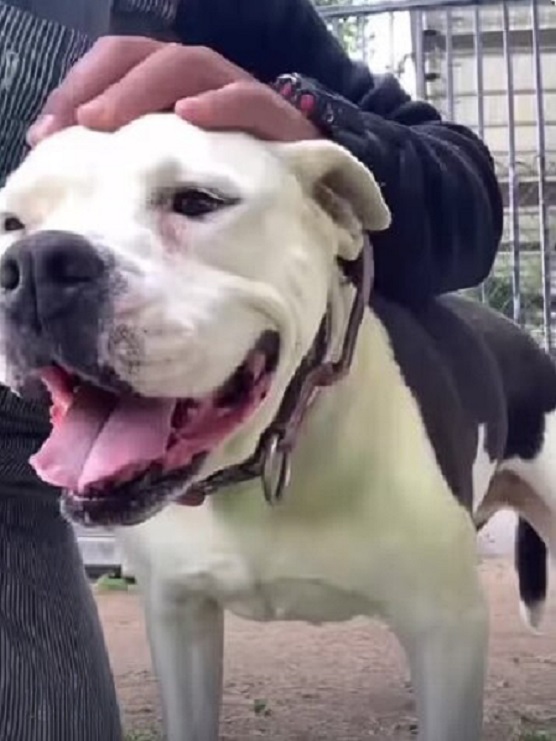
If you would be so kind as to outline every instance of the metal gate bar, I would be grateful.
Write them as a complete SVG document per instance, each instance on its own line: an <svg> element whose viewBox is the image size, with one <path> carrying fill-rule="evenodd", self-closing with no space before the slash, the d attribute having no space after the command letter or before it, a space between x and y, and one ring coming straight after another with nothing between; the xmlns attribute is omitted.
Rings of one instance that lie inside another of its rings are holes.
<svg viewBox="0 0 556 741"><path fill-rule="evenodd" d="M338 2L334 4L321 0L321 12L351 54L364 61L376 72L388 71L402 76L402 82L416 96L430 100L442 113L445 119L468 125L491 147L503 190L505 206L505 231L495 268L487 282L471 294L489 303L524 326L551 351L555 344L556 261L552 258L556 241L556 6L549 0L385 0L375 3ZM396 53L384 53L384 45L396 46ZM405 48L400 48L400 36L405 37Z"/></svg>

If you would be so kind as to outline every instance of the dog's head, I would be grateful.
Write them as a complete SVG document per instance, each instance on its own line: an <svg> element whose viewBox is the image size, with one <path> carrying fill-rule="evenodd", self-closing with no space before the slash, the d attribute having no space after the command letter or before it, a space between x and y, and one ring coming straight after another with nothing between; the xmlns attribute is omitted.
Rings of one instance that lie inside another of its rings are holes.
<svg viewBox="0 0 556 741"><path fill-rule="evenodd" d="M33 376L40 377L52 395L53 432L33 462L41 477L64 488L71 511L84 522L139 522L194 481L249 458L277 411L287 386L313 342L325 313L331 285L337 278L336 258L354 260L362 248L364 230L381 230L388 226L389 214L373 177L343 149L325 141L267 145L242 134L207 133L169 114L149 115L111 135L72 128L43 142L10 178L0 196L0 310L12 387Z"/></svg>

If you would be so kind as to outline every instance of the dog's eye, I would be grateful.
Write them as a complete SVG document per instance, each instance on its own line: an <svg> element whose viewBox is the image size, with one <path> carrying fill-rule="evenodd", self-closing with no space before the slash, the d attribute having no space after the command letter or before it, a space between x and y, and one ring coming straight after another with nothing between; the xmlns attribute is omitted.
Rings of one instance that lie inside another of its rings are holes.
<svg viewBox="0 0 556 741"><path fill-rule="evenodd" d="M1 217L1 228L3 232L11 232L22 231L25 227L21 220L16 216L12 214L5 214Z"/></svg>
<svg viewBox="0 0 556 741"><path fill-rule="evenodd" d="M239 201L237 199L225 196L215 192L197 188L185 188L172 193L169 206L172 212L177 213L191 219L199 219L220 209L234 205Z"/></svg>

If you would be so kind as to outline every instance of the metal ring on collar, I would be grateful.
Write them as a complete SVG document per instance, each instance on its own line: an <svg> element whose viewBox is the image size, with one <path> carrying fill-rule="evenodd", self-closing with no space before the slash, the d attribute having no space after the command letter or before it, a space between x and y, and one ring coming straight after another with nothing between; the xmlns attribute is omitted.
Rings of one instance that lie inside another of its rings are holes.
<svg viewBox="0 0 556 741"><path fill-rule="evenodd" d="M261 476L264 496L268 504L272 506L277 504L282 500L285 490L289 484L291 471L290 451L281 447L280 444L281 440L280 435L276 433L270 436L265 446Z"/></svg>

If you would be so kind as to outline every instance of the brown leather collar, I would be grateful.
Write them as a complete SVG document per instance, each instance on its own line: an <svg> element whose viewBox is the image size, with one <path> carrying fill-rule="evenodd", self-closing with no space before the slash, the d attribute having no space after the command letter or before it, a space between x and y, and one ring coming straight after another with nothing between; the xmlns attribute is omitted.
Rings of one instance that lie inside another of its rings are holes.
<svg viewBox="0 0 556 741"><path fill-rule="evenodd" d="M364 247L357 261L350 263L341 262L342 269L354 284L356 291L349 317L340 358L334 362L325 360L330 340L330 312L326 314L311 349L302 362L285 392L283 400L275 419L262 435L255 453L245 462L225 469L214 474L207 479L193 484L182 501L186 504L189 497L196 498L203 497L228 486L260 478L265 498L270 505L278 503L282 498L289 482L291 458L299 430L313 396L319 389L333 385L346 376L351 367L359 331L372 288L373 278L373 262L372 249L369 238L365 235Z"/></svg>

